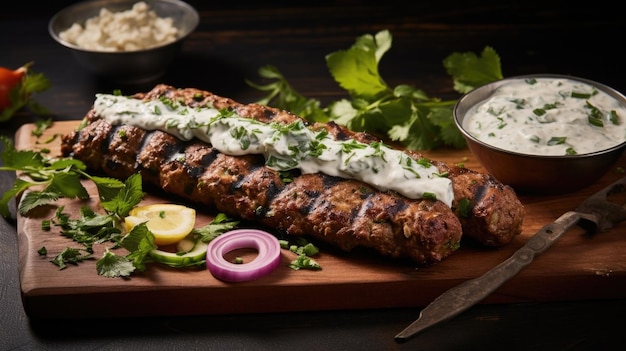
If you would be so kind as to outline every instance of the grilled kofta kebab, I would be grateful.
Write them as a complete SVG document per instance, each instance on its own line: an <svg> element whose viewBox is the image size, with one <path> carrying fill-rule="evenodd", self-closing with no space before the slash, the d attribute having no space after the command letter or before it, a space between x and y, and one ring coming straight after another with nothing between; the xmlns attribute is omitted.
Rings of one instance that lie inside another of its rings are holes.
<svg viewBox="0 0 626 351"><path fill-rule="evenodd" d="M234 217L255 221L289 235L308 235L332 244L346 251L358 246L370 248L384 256L410 259L423 266L443 260L458 248L462 234L472 238L487 246L503 246L521 231L524 209L513 190L487 175L464 168L428 160L428 165L438 176L427 176L440 184L442 179L450 181L450 194L425 191L419 196L408 197L401 193L405 184L397 182L398 188L385 189L335 169L316 172L276 167L290 163L288 158L270 164L268 156L258 153L224 152L224 144L187 135L194 130L208 130L206 125L188 118L184 129L175 129L178 122L161 110L167 109L175 111L177 116L192 115L198 111L212 111L214 120L225 120L232 115L255 123L233 126L220 136L237 134L239 143L257 136L252 130L270 125L275 129L300 127L307 133L314 130L314 139L322 135L328 140L337 141L341 147L361 148L366 144L385 158L385 151L377 139L367 133L356 133L334 123L318 123L310 125L301 118L284 111L256 104L247 105L194 88L179 89L166 85L158 85L150 91L129 97L103 96L86 115L87 125L63 137L61 153L83 161L93 171L123 179L139 171L146 183L154 184L167 192L187 199L194 203L209 206ZM425 158L417 152L401 151L402 168L407 170L409 164L423 163ZM128 101L140 103L159 102L141 116L127 105ZM118 119L110 120L103 118L104 110L113 110ZM161 120L166 131L156 130L155 122ZM293 134L296 141L302 134ZM273 149L279 148L274 139ZM119 116L130 117L122 121Z"/></svg>

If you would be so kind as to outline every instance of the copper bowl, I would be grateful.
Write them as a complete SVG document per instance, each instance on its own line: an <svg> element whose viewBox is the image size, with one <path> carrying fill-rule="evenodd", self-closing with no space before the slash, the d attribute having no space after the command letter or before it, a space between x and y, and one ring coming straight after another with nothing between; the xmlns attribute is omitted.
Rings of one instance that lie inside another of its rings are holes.
<svg viewBox="0 0 626 351"><path fill-rule="evenodd" d="M509 81L517 79L545 78L569 79L589 84L617 99L622 106L626 106L626 97L614 89L600 83L586 79L571 76L554 74L537 74L512 77L492 82L477 88L463 95L457 102L453 111L455 123L465 138L470 150L487 171L498 180L505 184L512 186L517 192L524 193L547 194L561 194L575 191L592 184L604 175L613 166L623 153L626 146L626 142L607 149L591 153L557 156L528 154L510 151L499 148L477 139L464 128L464 119L468 111L475 105L489 98L496 89ZM622 116L622 122L626 128L626 116Z"/></svg>

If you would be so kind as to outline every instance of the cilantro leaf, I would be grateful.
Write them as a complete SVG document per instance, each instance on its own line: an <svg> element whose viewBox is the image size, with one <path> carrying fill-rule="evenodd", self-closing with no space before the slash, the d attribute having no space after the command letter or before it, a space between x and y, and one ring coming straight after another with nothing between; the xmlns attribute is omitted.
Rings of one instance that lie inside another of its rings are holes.
<svg viewBox="0 0 626 351"><path fill-rule="evenodd" d="M141 177L138 173L130 177L124 182L113 178L94 176L89 175L86 171L86 166L82 161L71 158L52 159L45 157L42 153L29 150L16 150L9 138L1 137L4 144L4 149L0 155L4 164L0 169L9 171L20 172L22 176L17 178L12 189L4 193L0 201L0 212L5 218L10 215L8 204L11 199L16 197L27 189L37 186L44 186L44 191L34 191L28 195L27 203L19 207L23 214L39 206L51 203L62 197L71 198L87 199L89 195L82 183L82 179L90 179L96 186L104 209L121 217L126 216L132 207L141 201L144 195L141 184ZM24 180L28 176L32 181Z"/></svg>
<svg viewBox="0 0 626 351"><path fill-rule="evenodd" d="M453 121L453 108L456 100L443 101L438 98L430 97L424 90L405 84L400 84L394 87L388 86L380 73L378 66L383 56L392 47L392 35L387 29L373 35L369 34L358 37L353 45L346 50L340 50L326 55L326 61L330 74L339 85L348 92L350 98L331 102L325 107L321 107L318 100L307 98L295 91L276 67L267 66L259 71L262 77L274 81L263 86L248 82L253 87L270 93L257 102L289 111L312 122L320 122L333 121L353 131L362 131L389 138L400 143L409 150L428 150L444 147L463 148L467 144ZM499 55L492 48L486 47L479 58L475 53L454 53L443 60L444 67L452 78L454 91L464 93L483 84L502 78ZM315 106L315 109L307 109L302 106Z"/></svg>
<svg viewBox="0 0 626 351"><path fill-rule="evenodd" d="M473 52L458 53L460 52L453 53L443 60L443 64L447 71L447 73L453 77L454 85L455 90L462 93L466 93L477 87L503 78L500 63L500 58L493 48L489 47L485 47L482 52L480 58Z"/></svg>
<svg viewBox="0 0 626 351"><path fill-rule="evenodd" d="M37 207L48 204L52 203L57 200L58 200L59 196L57 192L35 191L30 192L26 192L21 199L18 209L20 213L27 213Z"/></svg>
<svg viewBox="0 0 626 351"><path fill-rule="evenodd" d="M141 271L145 271L147 263L151 262L150 251L157 249L154 236L150 230L147 227L146 223L140 223L132 228L130 232L124 237L120 243L122 247L129 251L129 254L125 257L131 261L134 267Z"/></svg>
<svg viewBox="0 0 626 351"><path fill-rule="evenodd" d="M86 199L90 197L87 191L83 186L80 180L80 175L72 172L59 172L51 175L48 186L46 188L46 192L51 193L56 193L68 198L73 198Z"/></svg>
<svg viewBox="0 0 626 351"><path fill-rule="evenodd" d="M115 199L119 192L125 187L125 183L119 180L114 178L94 176L88 176L89 179L93 181L97 188L100 200L104 202L107 202ZM134 203L135 200L131 201Z"/></svg>
<svg viewBox="0 0 626 351"><path fill-rule="evenodd" d="M6 191L0 199L0 214L5 218L10 216L9 203L11 199L16 198L20 194L30 187L34 185L34 183L23 180L24 179L17 178L12 188Z"/></svg>
<svg viewBox="0 0 626 351"><path fill-rule="evenodd" d="M59 267L60 270L65 269L68 263L77 264L87 259L93 258L91 253L81 253L85 251L83 250L68 247L66 248L54 258L51 262Z"/></svg>
<svg viewBox="0 0 626 351"><path fill-rule="evenodd" d="M12 189L4 193L0 203L0 214L6 217L10 215L8 208L8 201L17 196L27 189L37 186L44 187L44 191L35 191L29 195L29 204L19 207L23 210L31 210L36 207L50 203L61 197L87 199L89 195L80 180L85 174L84 170L86 166L80 161L67 158L59 159L52 159L45 157L42 153L29 150L16 150L11 141L5 137L1 137L5 148L0 155L4 164L0 170L19 172L20 176L16 180ZM34 198L41 194L39 200ZM50 194L57 194L56 198Z"/></svg>
<svg viewBox="0 0 626 351"><path fill-rule="evenodd" d="M291 262L290 261L289 267L294 270L306 269L313 270L321 270L321 267L317 261L307 255L303 254L299 254L296 258L296 259Z"/></svg>
<svg viewBox="0 0 626 351"><path fill-rule="evenodd" d="M209 242L225 232L230 230L236 227L240 222L229 219L224 213L218 213L212 221L206 225L200 228L196 228L191 232L198 237L204 242Z"/></svg>
<svg viewBox="0 0 626 351"><path fill-rule="evenodd" d="M52 126L53 122L51 117L46 119L40 119L35 121L35 129L30 133L33 135L37 137L38 137L42 136L43 132L47 129Z"/></svg>
<svg viewBox="0 0 626 351"><path fill-rule="evenodd" d="M0 139L3 143L4 149L0 155L0 159L2 159L4 166L0 167L0 170L8 170L17 171L22 170L28 167L42 167L44 163L42 153L28 150L21 150L19 151L15 149L11 140L5 136L0 136Z"/></svg>
<svg viewBox="0 0 626 351"><path fill-rule="evenodd" d="M387 31L382 31L373 36L368 34L357 38L356 42L350 49L337 51L326 56L327 65L331 74L339 85L346 90L354 97L361 97L367 100L374 99L382 94L387 94L390 90L380 75L378 69L379 62L383 55L391 46L391 34Z"/></svg>
<svg viewBox="0 0 626 351"><path fill-rule="evenodd" d="M70 158L63 158L61 159L49 160L52 162L46 168L52 171L61 171L71 169L82 171L86 171L86 165L81 161L76 159ZM39 166L43 167L45 165L43 161L43 156L42 161ZM31 151L19 151L22 152L33 152Z"/></svg>
<svg viewBox="0 0 626 351"><path fill-rule="evenodd" d="M104 209L121 217L127 216L131 209L141 201L144 195L142 188L142 179L140 173L135 173L126 179L123 187L117 188L118 184L110 181L110 179L92 177L91 179L95 181L99 189L102 189L101 198L107 197L111 197L113 190L118 190L117 192L110 200L101 202L101 205Z"/></svg>
<svg viewBox="0 0 626 351"><path fill-rule="evenodd" d="M100 243L108 241L118 241L121 235L121 231L118 226L116 219L112 214L100 214L95 212L85 205L80 210L80 218L73 219L63 212L64 207L61 207L57 210L53 219L53 224L61 228L61 235L71 238L74 241L82 244L89 248L95 243Z"/></svg>
<svg viewBox="0 0 626 351"><path fill-rule="evenodd" d="M126 277L131 275L136 269L132 262L125 257L121 257L116 255L107 249L103 255L101 259L96 262L96 268L98 275L109 277Z"/></svg>
<svg viewBox="0 0 626 351"><path fill-rule="evenodd" d="M318 122L327 122L328 118L326 114L320 106L320 100L307 98L298 93L287 81L280 71L274 66L269 65L261 67L258 72L262 78L273 80L273 82L265 85L259 84L246 80L246 83L258 90L269 92L267 96L257 102L263 105L269 105L272 100L277 100L277 105L288 111L301 116L308 116L308 120Z"/></svg>

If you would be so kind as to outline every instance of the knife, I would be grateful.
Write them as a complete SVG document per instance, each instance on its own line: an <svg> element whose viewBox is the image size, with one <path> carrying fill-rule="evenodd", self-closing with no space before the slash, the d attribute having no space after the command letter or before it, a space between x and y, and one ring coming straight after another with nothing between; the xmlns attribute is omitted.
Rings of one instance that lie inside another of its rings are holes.
<svg viewBox="0 0 626 351"><path fill-rule="evenodd" d="M481 276L464 282L448 290L434 300L419 313L419 318L394 337L397 342L402 342L436 324L449 320L465 311L485 298L531 263L535 257L547 249L572 226L578 224L593 231L605 231L626 219L626 209L623 204L616 204L613 195L626 193L626 176L591 196L573 211L568 211L551 223L544 226L526 241L527 242L510 257Z"/></svg>

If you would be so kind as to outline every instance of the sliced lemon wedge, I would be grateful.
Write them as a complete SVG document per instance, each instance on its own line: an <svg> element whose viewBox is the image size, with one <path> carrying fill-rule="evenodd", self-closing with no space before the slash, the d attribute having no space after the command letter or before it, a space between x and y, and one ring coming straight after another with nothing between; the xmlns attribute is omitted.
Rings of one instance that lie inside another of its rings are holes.
<svg viewBox="0 0 626 351"><path fill-rule="evenodd" d="M174 244L186 237L194 228L196 219L196 211L192 208L176 204L151 204L149 205L137 206L130 211L128 216L124 219L126 230L129 232L134 226L145 222L148 229L154 234L156 245L160 246Z"/></svg>

